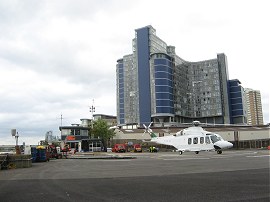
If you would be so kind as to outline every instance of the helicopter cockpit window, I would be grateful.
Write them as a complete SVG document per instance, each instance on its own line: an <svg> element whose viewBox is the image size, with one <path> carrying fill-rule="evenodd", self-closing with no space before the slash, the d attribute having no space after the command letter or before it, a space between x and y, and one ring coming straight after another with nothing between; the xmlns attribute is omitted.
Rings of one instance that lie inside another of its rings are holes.
<svg viewBox="0 0 270 202"><path fill-rule="evenodd" d="M213 143L214 143L221 140L221 138L215 135L211 135L210 137Z"/></svg>
<svg viewBox="0 0 270 202"><path fill-rule="evenodd" d="M191 140L192 142L191 138L188 138L188 144L191 144Z"/></svg>

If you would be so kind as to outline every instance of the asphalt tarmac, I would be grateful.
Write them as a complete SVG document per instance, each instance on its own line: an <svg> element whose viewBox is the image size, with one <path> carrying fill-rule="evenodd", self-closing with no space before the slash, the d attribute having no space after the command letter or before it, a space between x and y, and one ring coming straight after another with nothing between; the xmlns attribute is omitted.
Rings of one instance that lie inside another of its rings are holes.
<svg viewBox="0 0 270 202"><path fill-rule="evenodd" d="M121 154L119 155L137 157L134 159L59 159L48 162L40 163L34 163L31 168L4 170L0 171L0 202L27 201L27 202L42 201L121 201L137 201L141 202L146 201L218 201L270 201L269 168L270 153L266 150L248 150L238 151L228 150L219 155L214 152L202 152L199 154L189 153L185 153L181 156L177 153L170 152L162 153L140 153L142 154L131 153Z"/></svg>

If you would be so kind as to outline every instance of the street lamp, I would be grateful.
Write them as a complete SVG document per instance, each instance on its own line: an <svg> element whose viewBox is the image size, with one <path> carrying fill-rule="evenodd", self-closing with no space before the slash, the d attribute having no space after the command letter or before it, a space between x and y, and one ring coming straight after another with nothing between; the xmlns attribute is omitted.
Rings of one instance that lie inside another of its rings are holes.
<svg viewBox="0 0 270 202"><path fill-rule="evenodd" d="M90 110L88 111L90 111L92 116L91 125L91 130L93 130L93 114L95 111L94 103L94 99L93 98L93 103L91 107L90 105ZM91 139L92 137L92 131L91 133Z"/></svg>
<svg viewBox="0 0 270 202"><path fill-rule="evenodd" d="M19 136L18 131L15 136L16 142L16 146L18 146L18 140Z"/></svg>

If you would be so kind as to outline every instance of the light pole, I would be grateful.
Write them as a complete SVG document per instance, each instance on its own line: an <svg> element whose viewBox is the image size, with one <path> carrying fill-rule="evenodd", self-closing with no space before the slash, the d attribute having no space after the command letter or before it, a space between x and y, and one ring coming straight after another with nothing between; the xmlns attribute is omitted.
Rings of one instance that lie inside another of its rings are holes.
<svg viewBox="0 0 270 202"><path fill-rule="evenodd" d="M62 128L62 123L63 117L61 112L61 118L60 116L61 122L61 126Z"/></svg>
<svg viewBox="0 0 270 202"><path fill-rule="evenodd" d="M18 146L18 140L19 136L18 131L15 136L16 142L16 146Z"/></svg>
<svg viewBox="0 0 270 202"><path fill-rule="evenodd" d="M17 147L18 145L18 141L19 135L17 131L15 130L17 129L11 129L11 135L15 137L16 145Z"/></svg>
<svg viewBox="0 0 270 202"><path fill-rule="evenodd" d="M93 103L91 107L90 105L90 111L92 116L91 125L91 130L93 130L93 114L95 111L94 103L94 99L93 98ZM91 139L92 137L92 131L91 133Z"/></svg>

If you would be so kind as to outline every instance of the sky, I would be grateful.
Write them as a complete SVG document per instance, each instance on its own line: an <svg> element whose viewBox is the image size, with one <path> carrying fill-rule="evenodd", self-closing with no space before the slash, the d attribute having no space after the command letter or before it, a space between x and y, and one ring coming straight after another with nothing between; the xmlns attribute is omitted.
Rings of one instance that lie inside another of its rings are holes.
<svg viewBox="0 0 270 202"><path fill-rule="evenodd" d="M11 129L16 129L19 135L19 144L37 144L39 140L44 139L47 131L52 131L55 136L60 136L59 126L79 123L81 118L91 118L90 106L95 106L95 114L101 114L116 115L116 60L132 52L132 40L135 36L135 29L150 25L156 29L156 35L168 44L176 47L176 54L185 60L194 62L216 58L218 53L225 53L228 59L229 79L239 79L243 87L261 91L264 119L264 123L269 123L269 63L270 31L269 22L270 16L268 0L203 0L168 0L164 1L158 0L40 0L0 0L0 145L7 144L15 144L15 139L11 135Z"/></svg>

